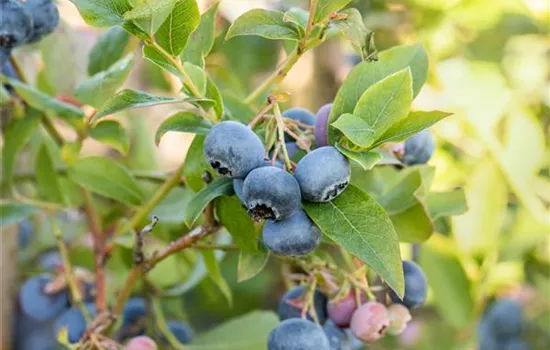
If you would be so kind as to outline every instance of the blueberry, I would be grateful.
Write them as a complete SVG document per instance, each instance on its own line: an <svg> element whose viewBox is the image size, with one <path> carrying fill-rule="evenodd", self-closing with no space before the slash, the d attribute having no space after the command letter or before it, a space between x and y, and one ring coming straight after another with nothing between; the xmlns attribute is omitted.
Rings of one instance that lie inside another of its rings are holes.
<svg viewBox="0 0 550 350"><path fill-rule="evenodd" d="M0 0L0 12L1 16L0 27L0 48L9 49L22 45L31 34L33 23L31 15L21 2L17 0Z"/></svg>
<svg viewBox="0 0 550 350"><path fill-rule="evenodd" d="M346 345L347 337L346 333L331 320L330 319L324 324L323 329L325 334L329 341L332 350L344 350Z"/></svg>
<svg viewBox="0 0 550 350"><path fill-rule="evenodd" d="M264 219L275 220L282 220L288 218L299 209L301 202L300 188L295 178L290 174L281 169L271 166L256 168L245 178L243 186L243 193L245 201L247 205L249 214L257 221Z"/></svg>
<svg viewBox="0 0 550 350"><path fill-rule="evenodd" d="M39 259L39 264L42 269L50 271L54 271L58 269L58 268L62 266L62 260L61 256L59 252L55 250L54 250L43 253L39 256L38 261Z"/></svg>
<svg viewBox="0 0 550 350"><path fill-rule="evenodd" d="M398 335L402 333L405 329L407 325L412 319L409 309L405 306L401 304L393 304L388 307L388 311L390 320L390 326L387 333L394 335Z"/></svg>
<svg viewBox="0 0 550 350"><path fill-rule="evenodd" d="M55 334L58 334L62 328L66 327L68 332L68 339L70 343L75 343L79 341L82 337L87 327L85 318L80 309L76 307L72 307L59 316L56 320L54 326ZM96 313L96 309L94 304L88 303L84 305L93 319Z"/></svg>
<svg viewBox="0 0 550 350"><path fill-rule="evenodd" d="M322 328L312 322L302 319L295 318L283 321L275 328L270 332L268 339L268 350L331 350L330 344Z"/></svg>
<svg viewBox="0 0 550 350"><path fill-rule="evenodd" d="M349 161L335 148L330 146L326 146L317 149L304 156L297 164L294 174L299 184L304 199L314 202L326 202L335 198L345 190L349 183L351 171Z"/></svg>
<svg viewBox="0 0 550 350"><path fill-rule="evenodd" d="M529 346L525 341L520 338L513 338L504 342L501 348L501 350L529 350Z"/></svg>
<svg viewBox="0 0 550 350"><path fill-rule="evenodd" d="M327 310L329 318L335 322L338 326L343 327L348 327L351 321L352 316L354 312L358 307L356 297L356 291L352 288L347 294L342 297L333 299L329 302L327 306ZM361 304L366 302L367 300L366 294L361 291L359 301L360 299Z"/></svg>
<svg viewBox="0 0 550 350"><path fill-rule="evenodd" d="M132 338L126 345L126 350L157 350L158 348L154 340L149 337L145 336L137 336L139 337Z"/></svg>
<svg viewBox="0 0 550 350"><path fill-rule="evenodd" d="M246 207L246 203L244 199L243 188L244 180L242 179L233 179L233 188L236 195L244 206L245 205Z"/></svg>
<svg viewBox="0 0 550 350"><path fill-rule="evenodd" d="M190 326L183 322L179 321L168 321L167 324L170 331L177 338L180 343L184 344L188 344L193 340L194 333Z"/></svg>
<svg viewBox="0 0 550 350"><path fill-rule="evenodd" d="M494 302L490 307L485 316L497 338L512 338L517 337L523 332L524 320L520 305L515 301L507 299L502 299Z"/></svg>
<svg viewBox="0 0 550 350"><path fill-rule="evenodd" d="M44 322L42 321L38 321L26 315L19 311L16 311L14 319L13 349L22 350L50 350L55 349L58 343L53 330L53 325L51 321Z"/></svg>
<svg viewBox="0 0 550 350"><path fill-rule="evenodd" d="M51 33L59 23L59 13L55 3L51 0L25 0L24 5L32 17L33 23L32 31L26 42L29 43L33 43L37 42L45 36Z"/></svg>
<svg viewBox="0 0 550 350"><path fill-rule="evenodd" d="M19 247L22 249L27 248L31 242L31 240L33 233L33 226L31 221L27 220L23 220L23 221L19 223L18 242Z"/></svg>
<svg viewBox="0 0 550 350"><path fill-rule="evenodd" d="M68 294L67 290L63 290L54 294L46 294L45 289L46 285L51 281L51 277L44 275L38 275L27 280L22 286L19 293L20 304L25 314L39 321L45 321L53 318L64 310L68 302Z"/></svg>
<svg viewBox="0 0 550 350"><path fill-rule="evenodd" d="M120 334L121 339L125 339L145 334L146 326L145 315L146 317L146 303L144 299L137 297L133 297L135 298L130 298L124 307L122 314L122 324Z"/></svg>
<svg viewBox="0 0 550 350"><path fill-rule="evenodd" d="M283 117L291 119L307 125L311 126L315 125L315 115L307 109L301 108L291 108L282 113ZM288 135L285 134L285 141L288 142L295 140ZM305 128L298 126L303 131L305 131Z"/></svg>
<svg viewBox="0 0 550 350"><path fill-rule="evenodd" d="M496 336L491 328L490 324L485 317L480 321L477 327L477 337L479 348L479 350L501 350L497 340Z"/></svg>
<svg viewBox="0 0 550 350"><path fill-rule="evenodd" d="M401 160L405 164L410 165L423 164L427 163L433 154L435 146L433 138L430 133L428 129L427 129L409 138L405 141L404 148L404 153Z"/></svg>
<svg viewBox="0 0 550 350"><path fill-rule="evenodd" d="M284 320L292 318L301 318L303 301L303 298L307 290L304 286L299 286L287 291L282 297L279 303L278 312L281 320ZM325 322L327 318L327 312L326 308L327 302L327 298L325 294L316 289L313 298L313 303L318 320L321 324ZM310 314L306 314L308 320L313 320Z"/></svg>
<svg viewBox="0 0 550 350"><path fill-rule="evenodd" d="M393 302L402 304L409 308L417 308L425 302L427 294L427 281L424 273L419 265L412 261L407 261L402 262L405 284L405 291L403 300L400 299L395 292L391 291L390 296Z"/></svg>
<svg viewBox="0 0 550 350"><path fill-rule="evenodd" d="M261 166L264 161L264 147L259 137L252 131L242 124L232 121L224 121L212 127L204 142L204 154L207 161L218 173L224 176L232 178L244 178L250 171Z"/></svg>
<svg viewBox="0 0 550 350"><path fill-rule="evenodd" d="M315 127L315 139L317 147L328 146L327 138L328 126L328 121L331 111L333 104L331 103L325 105L321 107L317 113Z"/></svg>
<svg viewBox="0 0 550 350"><path fill-rule="evenodd" d="M291 158L301 150L296 143L297 142L286 142L285 144L287 151L288 157Z"/></svg>
<svg viewBox="0 0 550 350"><path fill-rule="evenodd" d="M362 341L368 343L376 341L384 336L390 324L389 314L386 308L383 304L376 302L367 302L355 311L352 317L351 324L351 329L354 335Z"/></svg>
<svg viewBox="0 0 550 350"><path fill-rule="evenodd" d="M263 228L263 242L268 249L278 255L285 256L302 256L310 253L319 246L321 238L321 232L309 218L303 210L299 210L287 219L280 221L267 221Z"/></svg>

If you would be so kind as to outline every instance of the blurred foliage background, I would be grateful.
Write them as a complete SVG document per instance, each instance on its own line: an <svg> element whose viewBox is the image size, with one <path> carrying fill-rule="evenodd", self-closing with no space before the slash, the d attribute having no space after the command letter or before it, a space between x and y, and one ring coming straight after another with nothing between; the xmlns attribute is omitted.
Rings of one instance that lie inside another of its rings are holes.
<svg viewBox="0 0 550 350"><path fill-rule="evenodd" d="M430 290L428 306L413 314L414 320L404 334L397 338L389 337L368 349L475 349L475 325L487 302L504 294L524 302L529 323L528 336L534 349L550 349L550 137L550 1L543 0L355 0L351 5L360 9L369 28L375 31L376 44L379 50L399 44L422 43L430 54L430 75L427 83L414 103L417 109L449 111L455 114L432 128L437 141L437 151L430 163L436 167L434 190L447 191L462 186L465 190L469 208L468 213L451 218L441 218L436 223L438 233L413 252L429 276ZM224 42L223 35L231 21L252 7L285 8L306 5L303 1L265 1L221 0L217 27L220 34L207 63L208 70L222 91L226 103L237 103L274 68L284 54L280 43L256 37L239 37ZM204 279L183 298L171 298L164 306L174 316L186 317L197 330L207 329L223 320L253 309L274 309L285 288L276 261L251 281L236 283L237 255L229 252L223 256L222 271L234 293L234 304L231 308L210 279ZM24 64L30 80L53 96L65 96L87 73L88 53L101 32L86 26L70 1L59 1L63 25L37 47L19 50L16 55ZM183 160L192 139L180 133L166 135L158 148L154 142L154 130L171 110L167 106L131 111L123 121L131 130L132 148L121 144L116 151L92 140L85 141L82 154L110 153L130 168L139 171L170 170ZM301 106L316 111L322 104L332 101L340 84L358 59L344 41L334 39L305 55L289 74L284 86L291 94L288 106ZM166 240L181 235L182 217L177 209L189 200L191 192L177 188L154 212L162 218L155 238ZM141 58L139 69L134 69L127 83L131 87L167 95L179 90L178 83ZM193 263L198 257L188 251L181 257L171 257L157 267L148 278L159 287L171 287L184 276L193 274ZM63 231L71 238L73 264L92 268L92 259L83 221L77 216L64 220ZM50 227L37 216L34 220L37 238L30 248L19 253L20 267L32 262L36 254L56 246ZM116 250L109 266L115 272L108 285L114 290L127 270L128 252ZM32 172L34 165L21 156L18 172ZM403 257L412 257L413 248L403 243ZM17 277L21 281L31 270L20 268ZM124 50L137 50L137 43L130 40ZM152 193L156 185L142 183ZM28 153L37 153L38 140ZM200 1L203 10L209 1ZM178 287L189 290L191 284Z"/></svg>

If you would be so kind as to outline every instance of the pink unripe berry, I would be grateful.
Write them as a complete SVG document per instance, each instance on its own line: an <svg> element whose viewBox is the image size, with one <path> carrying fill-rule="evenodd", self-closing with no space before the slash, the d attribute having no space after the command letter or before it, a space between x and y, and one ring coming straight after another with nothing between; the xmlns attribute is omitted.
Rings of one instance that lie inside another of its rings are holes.
<svg viewBox="0 0 550 350"><path fill-rule="evenodd" d="M354 312L351 321L351 329L354 335L362 341L368 343L378 340L384 336L390 324L390 321L388 311L383 304L376 302L369 302L364 304Z"/></svg>
<svg viewBox="0 0 550 350"><path fill-rule="evenodd" d="M355 290L351 290L344 296L330 301L327 306L327 310L329 318L333 320L335 324L341 327L348 327L351 321L352 316L355 311L358 307L357 305L356 294ZM365 303L367 300L365 293L361 292L360 295L360 304Z"/></svg>
<svg viewBox="0 0 550 350"><path fill-rule="evenodd" d="M158 349L156 344L152 338L145 336L137 336L139 337L132 338L128 343L126 349L129 350L156 350Z"/></svg>
<svg viewBox="0 0 550 350"><path fill-rule="evenodd" d="M388 329L388 333L393 335L397 335L402 333L406 329L407 325L412 319L410 312L408 308L401 304L393 304L388 307L388 311L390 320L390 326Z"/></svg>

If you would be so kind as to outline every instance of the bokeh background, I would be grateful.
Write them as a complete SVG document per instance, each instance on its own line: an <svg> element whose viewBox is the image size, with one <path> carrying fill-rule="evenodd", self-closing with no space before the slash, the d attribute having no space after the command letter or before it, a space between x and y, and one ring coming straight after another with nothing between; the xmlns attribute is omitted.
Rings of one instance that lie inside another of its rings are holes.
<svg viewBox="0 0 550 350"><path fill-rule="evenodd" d="M399 44L423 43L429 53L430 67L428 82L414 102L414 109L447 111L455 114L431 128L438 146L430 164L436 167L434 190L446 191L461 187L465 189L469 210L463 215L436 221L437 233L426 243L430 253L423 254L420 246L420 261L427 273L431 287L427 307L413 313L414 320L401 337L388 337L368 349L475 349L475 325L487 301L505 295L523 302L529 323L527 335L534 349L550 349L550 0L354 0L351 5L360 10L368 27L375 32L376 45L380 51ZM67 96L77 83L87 75L88 54L101 32L85 25L73 4L66 0L59 0L62 23L56 32L36 46L16 52L30 80L53 96ZM228 252L220 266L234 293L234 306L230 307L209 279L204 279L183 298L175 298L168 307L177 316L186 317L199 332L231 317L256 309L274 309L285 288L277 264L269 265L260 275L244 283L236 283L237 254ZM238 37L226 42L221 34L207 62L208 70L222 91L226 101L244 96L270 72L284 55L282 44L257 37ZM121 118L131 132L131 149L126 156L91 140L84 142L83 154L109 154L136 171L167 171L176 167L184 158L192 138L180 133L167 134L157 148L153 140L155 128L173 111L168 107L158 106L134 111ZM358 58L344 40L333 39L305 55L291 71L284 84L291 97L287 105L305 107L315 111L323 104L332 101L341 83ZM56 245L50 228L40 217L34 217L31 244L26 249L17 249L17 242L2 237L2 286L16 285L32 272L35 260ZM141 58L127 82L127 86L161 94L173 94L179 90L178 82ZM277 9L307 5L304 1L265 1L221 0L217 29L222 34L231 22L248 9L259 7ZM74 264L92 267L84 223L76 216L64 219L64 231L70 239ZM168 238L176 233L171 229L184 222L178 207L191 198L184 190L179 190L156 209L163 217L159 235ZM170 286L190 272L190 267L176 260L169 259L150 275L159 286ZM22 155L18 167L19 173L32 172L33 166ZM10 297L10 289L2 294L3 312ZM403 257L411 257L411 245L402 245ZM118 280L115 273L109 286L116 290ZM126 50L137 50L138 43L131 42ZM203 10L209 5L209 1L198 1Z"/></svg>

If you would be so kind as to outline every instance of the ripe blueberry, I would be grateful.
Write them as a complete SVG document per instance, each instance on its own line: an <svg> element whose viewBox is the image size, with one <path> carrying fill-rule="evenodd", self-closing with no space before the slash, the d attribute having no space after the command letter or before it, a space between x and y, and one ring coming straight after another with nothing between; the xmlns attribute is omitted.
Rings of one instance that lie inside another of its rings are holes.
<svg viewBox="0 0 550 350"><path fill-rule="evenodd" d="M312 322L303 319L296 318L285 320L272 330L268 338L268 350L331 350L330 344L322 328Z"/></svg>
<svg viewBox="0 0 550 350"><path fill-rule="evenodd" d="M515 301L507 299L502 299L494 302L490 307L485 316L489 324L495 335L499 338L510 338L519 336L522 333L524 324L524 319L520 305Z"/></svg>
<svg viewBox="0 0 550 350"><path fill-rule="evenodd" d="M68 293L65 289L54 294L46 294L45 289L46 285L52 280L48 275L39 275L31 278L22 285L19 295L21 306L25 314L39 321L45 321L53 318L62 312L65 308L68 302Z"/></svg>
<svg viewBox="0 0 550 350"><path fill-rule="evenodd" d="M59 316L56 320L54 326L55 334L58 334L60 330L64 327L66 327L68 332L68 339L70 343L75 343L79 341L86 330L86 322L84 317L81 311L76 307L72 307ZM87 303L85 306L92 317L95 317L96 311L95 305L91 303Z"/></svg>
<svg viewBox="0 0 550 350"><path fill-rule="evenodd" d="M314 202L326 202L335 198L345 190L349 183L351 171L349 162L336 148L329 146L316 149L305 156L297 164L294 175L299 184L304 199Z"/></svg>
<svg viewBox="0 0 550 350"><path fill-rule="evenodd" d="M167 321L167 325L170 331L177 338L180 343L185 344L189 344L192 340L194 333L190 326L180 321Z"/></svg>
<svg viewBox="0 0 550 350"><path fill-rule="evenodd" d="M286 142L285 144L287 151L288 157L291 158L301 150L296 143L297 142Z"/></svg>
<svg viewBox="0 0 550 350"><path fill-rule="evenodd" d="M32 17L33 21L33 28L30 35L27 39L26 43L33 43L37 42L45 36L51 33L59 23L59 13L55 3L51 0L25 0L24 5Z"/></svg>
<svg viewBox="0 0 550 350"><path fill-rule="evenodd" d="M0 48L9 50L15 47L22 45L31 34L33 23L31 15L21 2L17 0L0 0L0 11L1 15L0 28Z"/></svg>
<svg viewBox="0 0 550 350"><path fill-rule="evenodd" d="M39 261L39 266L43 269L49 271L53 271L57 270L62 266L62 262L61 257L59 252L55 250L51 250L53 251L48 251L40 255L38 259Z"/></svg>
<svg viewBox="0 0 550 350"><path fill-rule="evenodd" d="M315 139L317 147L328 146L327 138L328 126L328 121L333 104L326 104L321 107L317 113L315 127Z"/></svg>
<svg viewBox="0 0 550 350"><path fill-rule="evenodd" d="M303 210L299 210L287 219L279 221L267 221L263 228L263 241L266 247L277 255L286 256L299 256L309 254L319 246L321 238L321 232L309 218Z"/></svg>
<svg viewBox="0 0 550 350"><path fill-rule="evenodd" d="M405 329L407 325L412 319L410 312L408 308L401 304L393 304L388 307L388 311L390 320L390 326L388 329L388 333L393 335L397 335L402 333Z"/></svg>
<svg viewBox="0 0 550 350"><path fill-rule="evenodd" d="M477 337L479 348L479 350L501 350L497 339L492 329L490 324L484 316L480 322L477 327Z"/></svg>
<svg viewBox="0 0 550 350"><path fill-rule="evenodd" d="M134 338L133 338L128 342L126 346L126 350L157 350L158 348L156 344L153 339L152 339L147 336L139 336Z"/></svg>
<svg viewBox="0 0 550 350"><path fill-rule="evenodd" d="M256 168L245 178L243 186L243 195L248 208L249 214L257 221L264 219L275 220L282 220L288 218L299 209L301 202L300 188L295 178L290 174L279 168L271 166Z"/></svg>
<svg viewBox="0 0 550 350"><path fill-rule="evenodd" d="M250 171L261 166L264 161L264 147L259 137L252 131L245 126L237 122L231 121L224 121L212 127L204 142L204 154L207 161L218 173L224 176L232 178L244 178Z"/></svg>
<svg viewBox="0 0 550 350"><path fill-rule="evenodd" d="M426 129L415 135L406 140L404 146L404 153L401 160L404 164L409 165L423 164L427 163L433 154L435 146L433 138L430 133L428 129Z"/></svg>
<svg viewBox="0 0 550 350"><path fill-rule="evenodd" d="M307 289L303 286L299 286L287 291L282 297L279 303L278 312L281 320L285 320L291 318L301 318L302 311L304 304L303 298L307 291ZM326 309L327 301L327 297L320 291L316 289L314 292L313 301L313 305L318 319L321 324L325 322L327 318L327 313ZM308 312L307 319L310 320L314 320Z"/></svg>
<svg viewBox="0 0 550 350"><path fill-rule="evenodd" d="M233 179L233 188L235 193L237 197L241 202L242 204L246 206L246 201L245 203L243 192L243 188L244 180L242 179ZM282 169L284 168L282 163L280 161L276 160L273 166ZM264 160L263 165L264 166L272 166L271 160Z"/></svg>
<svg viewBox="0 0 550 350"><path fill-rule="evenodd" d="M130 298L124 307L122 314L122 324L120 334L121 338L124 339L144 334L146 329L146 322L145 318L146 314L146 303L144 299L137 297L133 297L135 298Z"/></svg>
<svg viewBox="0 0 550 350"><path fill-rule="evenodd" d="M330 300L327 306L327 310L329 318L335 322L335 324L341 327L348 327L351 321L352 316L354 312L358 307L356 297L356 293L355 289L351 289L347 294L342 297L335 299ZM365 293L360 292L360 302L364 304L367 300Z"/></svg>
<svg viewBox="0 0 550 350"><path fill-rule="evenodd" d="M346 333L331 320L330 319L326 321L323 327L326 336L329 341L332 350L344 350L347 341L347 337Z"/></svg>
<svg viewBox="0 0 550 350"><path fill-rule="evenodd" d="M23 221L19 223L18 242L19 247L22 249L27 248L31 242L32 234L33 236L33 226L30 220L23 220Z"/></svg>
<svg viewBox="0 0 550 350"><path fill-rule="evenodd" d="M307 109L301 108L291 108L282 113L283 117L291 119L307 125L311 126L315 125L315 115ZM294 139L288 135L285 134L285 142L293 141ZM299 127L303 132L306 129Z"/></svg>
<svg viewBox="0 0 550 350"><path fill-rule="evenodd" d="M355 311L352 317L351 324L351 329L354 335L361 340L368 343L376 341L384 336L390 324L389 314L386 308L383 304L376 302L367 302Z"/></svg>
<svg viewBox="0 0 550 350"><path fill-rule="evenodd" d="M511 338L513 339L506 340L501 348L503 350L529 350L529 346L525 341L520 338Z"/></svg>
<svg viewBox="0 0 550 350"><path fill-rule="evenodd" d="M394 291L390 291L390 297L394 303L400 303L409 308L414 308L418 307L424 303L427 295L427 281L424 273L419 265L412 261L407 261L402 262L405 284L405 291L403 300L400 299Z"/></svg>
<svg viewBox="0 0 550 350"><path fill-rule="evenodd" d="M45 322L36 320L28 316L21 312L18 311L14 313L13 341L14 343L12 349L23 350L55 349L58 343L52 328L52 322L49 321Z"/></svg>

